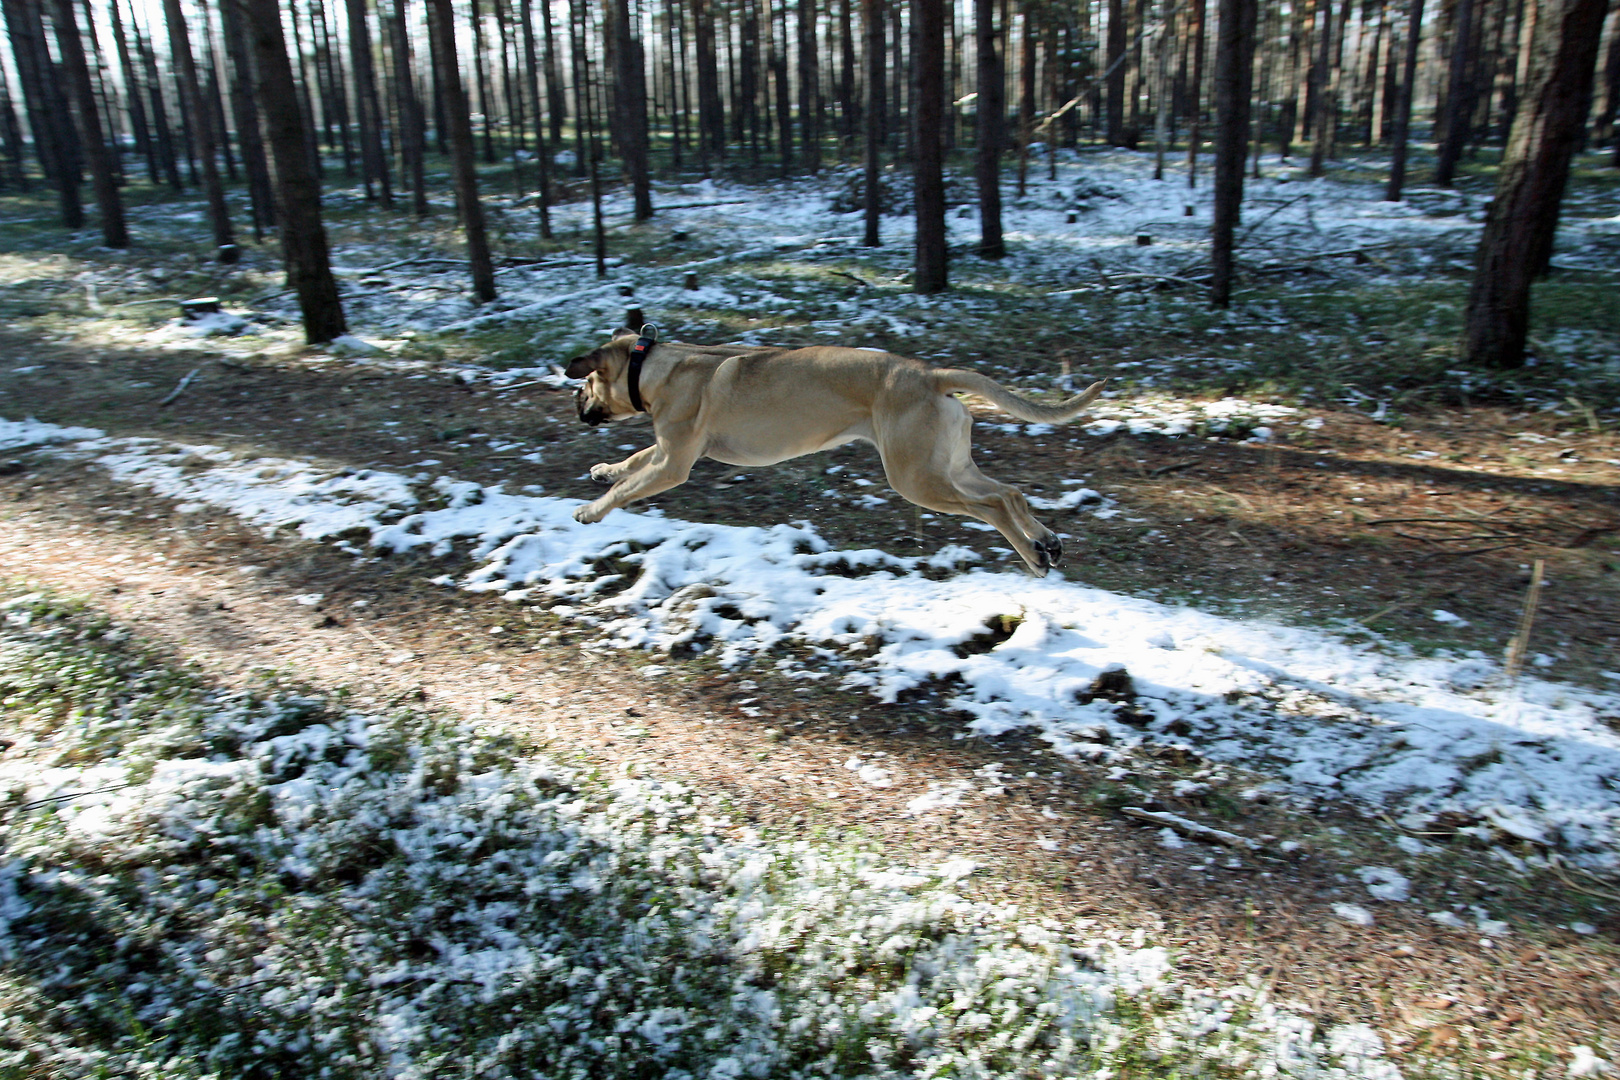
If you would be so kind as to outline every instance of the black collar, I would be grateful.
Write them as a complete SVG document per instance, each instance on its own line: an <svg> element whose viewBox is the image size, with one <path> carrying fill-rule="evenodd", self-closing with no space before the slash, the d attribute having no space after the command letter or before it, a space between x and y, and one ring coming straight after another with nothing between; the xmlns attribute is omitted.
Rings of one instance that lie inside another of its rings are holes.
<svg viewBox="0 0 1620 1080"><path fill-rule="evenodd" d="M640 393L640 376L643 363L656 341L655 337L647 336L644 332L631 351L628 369L628 392L631 404L637 412L647 412Z"/></svg>

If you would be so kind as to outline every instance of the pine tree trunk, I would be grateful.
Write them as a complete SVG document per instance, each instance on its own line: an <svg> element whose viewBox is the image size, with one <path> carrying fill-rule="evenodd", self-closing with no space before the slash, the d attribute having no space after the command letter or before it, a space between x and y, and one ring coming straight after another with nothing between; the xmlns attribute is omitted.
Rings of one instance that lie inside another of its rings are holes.
<svg viewBox="0 0 1620 1080"><path fill-rule="evenodd" d="M531 99L535 102L534 124L535 154L538 167L539 198L538 205L540 235L542 239L551 239L553 235L550 214L552 196L550 186L550 153L546 137L545 117L540 105L541 101L537 57L537 47L533 24L532 0L520 0L520 17L522 25L526 83ZM547 0L541 0L542 8L549 6Z"/></svg>
<svg viewBox="0 0 1620 1080"><path fill-rule="evenodd" d="M216 159L215 137L211 113L203 101L191 51L189 31L178 0L164 0L163 4L169 31L172 57L182 89L185 110L192 118L202 170L204 186L219 261L227 264L236 263L239 255Z"/></svg>
<svg viewBox="0 0 1620 1080"><path fill-rule="evenodd" d="M821 111L820 82L817 42L817 12L815 0L798 0L799 62L799 100L800 124L806 171L811 174L818 174L820 167L820 117Z"/></svg>
<svg viewBox="0 0 1620 1080"><path fill-rule="evenodd" d="M838 91L840 110L840 158L847 161L853 153L856 134L861 129L861 109L856 93L856 52L853 31L852 9L855 0L839 0L840 64L838 82Z"/></svg>
<svg viewBox="0 0 1620 1080"><path fill-rule="evenodd" d="M102 127L73 0L56 0L54 18L57 41L69 90L75 102L102 223L103 244L111 249L129 247L129 237L113 164Z"/></svg>
<svg viewBox="0 0 1620 1080"><path fill-rule="evenodd" d="M321 219L320 188L309 153L303 117L286 48L277 0L245 0L267 138L274 161L282 245L289 282L298 295L307 343L314 344L329 341L347 331L336 279L332 276L326 235Z"/></svg>
<svg viewBox="0 0 1620 1080"><path fill-rule="evenodd" d="M884 14L882 0L861 0L865 42L866 84L864 147L864 246L880 246L881 191L880 152L885 111Z"/></svg>
<svg viewBox="0 0 1620 1080"><path fill-rule="evenodd" d="M1002 223L1002 203L1000 187L1000 154L1005 138L1003 130L1005 116L1004 103L1005 83L1001 60L997 52L994 19L995 0L974 0L978 95L976 111L976 172L980 201L981 235L979 254L984 258L999 259L1006 254Z"/></svg>
<svg viewBox="0 0 1620 1080"><path fill-rule="evenodd" d="M1198 154L1201 142L1201 127L1203 111L1202 96L1206 47L1205 17L1207 0L1192 0L1189 32L1193 39L1193 74L1189 89L1189 110L1190 114L1188 143L1187 180L1189 189L1196 186Z"/></svg>
<svg viewBox="0 0 1620 1080"><path fill-rule="evenodd" d="M1211 300L1215 307L1228 307L1231 295L1235 230L1239 222L1248 143L1257 0L1219 0L1214 97L1216 116Z"/></svg>
<svg viewBox="0 0 1620 1080"><path fill-rule="evenodd" d="M400 113L400 137L404 170L412 193L413 212L420 218L428 216L430 208L425 185L426 134L422 102L417 92L408 22L407 0L395 0L394 17L388 20L393 38L396 90Z"/></svg>
<svg viewBox="0 0 1620 1080"><path fill-rule="evenodd" d="M37 157L43 174L58 193L61 218L64 228L75 229L83 228L84 216L79 189L79 171L71 138L72 124L64 125L52 119L64 115L65 110L46 42L40 0L9 0L3 6L14 57L17 63L21 91Z"/></svg>
<svg viewBox="0 0 1620 1080"><path fill-rule="evenodd" d="M361 160L368 200L379 198L385 207L393 208L390 172L382 141L382 118L371 45L365 0L346 0L351 58L354 79L361 148Z"/></svg>
<svg viewBox="0 0 1620 1080"><path fill-rule="evenodd" d="M480 303L492 302L497 296L484 216L478 192L475 164L476 152L467 103L457 63L452 0L429 0L430 32L435 37L442 63L440 69L441 87L449 128L453 175L460 215L467 238L469 265L476 300Z"/></svg>
<svg viewBox="0 0 1620 1080"><path fill-rule="evenodd" d="M22 131L15 111L8 76L0 64L0 140L4 141L6 158L10 161L17 189L25 193L31 190L25 162Z"/></svg>
<svg viewBox="0 0 1620 1080"><path fill-rule="evenodd" d="M246 29L246 15L242 0L221 0L222 28L227 55L232 69L231 98L248 185L255 242L262 242L264 229L274 227L276 221L274 196L257 109L258 81L253 67Z"/></svg>
<svg viewBox="0 0 1620 1080"><path fill-rule="evenodd" d="M160 76L153 51L148 40L134 20L133 4L130 9L137 57L141 60L151 107L152 129L160 170L172 188L177 192L184 189L180 172Z"/></svg>
<svg viewBox="0 0 1620 1080"><path fill-rule="evenodd" d="M146 158L149 180L154 186L160 182L155 144L147 122L146 111L139 80L129 47L121 16L122 0L112 0L108 9L126 92L126 96L137 152Z"/></svg>
<svg viewBox="0 0 1620 1080"><path fill-rule="evenodd" d="M1541 0L1528 78L1502 164L1480 244L1466 313L1462 355L1466 362L1483 367L1511 369L1523 366L1529 325L1531 282L1547 270L1571 160L1582 139L1604 21L1606 0Z"/></svg>
<svg viewBox="0 0 1620 1080"><path fill-rule="evenodd" d="M204 61L208 76L205 94L220 152L225 164L227 179L233 184L238 181L236 164L231 145L230 126L226 116L223 94L219 77L220 66L215 45L215 36L210 6L204 4L199 7L203 17Z"/></svg>
<svg viewBox="0 0 1620 1080"><path fill-rule="evenodd" d="M616 45L620 149L632 189L635 221L645 221L654 214L650 195L648 118L643 47L632 31L628 0L614 0L614 14Z"/></svg>
<svg viewBox="0 0 1620 1080"><path fill-rule="evenodd" d="M354 176L354 149L351 134L351 121L345 77L340 56L335 46L325 8L325 0L311 0L311 36L318 44L316 58L318 69L324 79L322 94L323 106L328 125L328 145L330 145L330 129L335 126L341 144L346 179Z"/></svg>
<svg viewBox="0 0 1620 1080"><path fill-rule="evenodd" d="M792 98L789 77L786 7L781 8L781 25L778 29L767 5L767 24L770 28L769 63L775 92L774 96L782 171L785 176L794 168L794 137L792 127Z"/></svg>
<svg viewBox="0 0 1620 1080"><path fill-rule="evenodd" d="M554 148L562 145L562 126L568 115L565 92L554 37L551 7L550 2L542 2L541 9L545 55L545 70L547 91L550 146Z"/></svg>
<svg viewBox="0 0 1620 1080"><path fill-rule="evenodd" d="M915 127L913 135L914 197L916 220L916 240L915 291L920 294L933 294L949 289L941 126L944 118L945 94L944 69L944 0L913 0L915 95Z"/></svg>
<svg viewBox="0 0 1620 1080"><path fill-rule="evenodd" d="M1444 136L1438 149L1435 182L1440 187L1450 187L1454 184L1455 170L1468 135L1472 98L1469 88L1469 69L1472 64L1474 0L1459 0L1453 29L1446 98Z"/></svg>
<svg viewBox="0 0 1620 1080"><path fill-rule="evenodd" d="M692 15L694 28L699 106L699 147L701 164L706 175L709 171L711 158L724 161L725 151L725 121L719 81L713 18L706 0L692 0Z"/></svg>
<svg viewBox="0 0 1620 1080"><path fill-rule="evenodd" d="M1383 200L1399 202L1402 198L1408 148L1408 139L1420 42L1424 0L1409 0L1409 23L1407 31L1403 78L1397 94L1391 133L1392 153L1391 171Z"/></svg>
<svg viewBox="0 0 1620 1080"><path fill-rule="evenodd" d="M1107 0L1108 21L1107 50L1106 141L1111 146L1124 146L1126 137L1124 132L1126 79L1125 63L1128 41L1124 0Z"/></svg>

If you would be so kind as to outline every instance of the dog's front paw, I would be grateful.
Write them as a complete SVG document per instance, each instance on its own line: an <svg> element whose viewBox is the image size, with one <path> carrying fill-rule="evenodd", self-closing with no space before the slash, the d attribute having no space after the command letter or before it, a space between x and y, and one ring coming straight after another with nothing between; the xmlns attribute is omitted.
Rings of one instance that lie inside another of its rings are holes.
<svg viewBox="0 0 1620 1080"><path fill-rule="evenodd" d="M572 515L576 521L587 524L599 522L608 513L607 509L601 508L596 502L579 506Z"/></svg>
<svg viewBox="0 0 1620 1080"><path fill-rule="evenodd" d="M618 475L613 465L606 463L600 463L591 467L589 471L590 478L598 484L611 485L618 479Z"/></svg>

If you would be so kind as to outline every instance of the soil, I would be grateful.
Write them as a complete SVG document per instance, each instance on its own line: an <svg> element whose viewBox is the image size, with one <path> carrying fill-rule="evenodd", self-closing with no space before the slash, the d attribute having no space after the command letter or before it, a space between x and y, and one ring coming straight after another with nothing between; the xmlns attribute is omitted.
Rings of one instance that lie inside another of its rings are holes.
<svg viewBox="0 0 1620 1080"><path fill-rule="evenodd" d="M11 590L48 585L101 605L168 653L241 685L278 672L367 704L413 699L516 732L540 751L611 770L644 770L728 794L748 824L780 834L862 839L904 856L965 855L985 864L978 888L1035 912L1153 931L1192 981L1258 980L1323 1023L1362 1018L1387 1033L1397 1059L1448 1058L1483 1076L1564 1075L1568 1047L1582 1043L1613 1059L1620 1050L1620 886L1575 875L1515 877L1459 837L1429 836L1440 852L1416 860L1393 847L1394 829L1343 807L1173 794L1171 780L1193 774L1197 761L1146 761L1138 779L1154 788L1150 805L1265 840L1262 852L1163 846L1158 828L1118 812L1129 794L1097 767L1063 760L1027 738L960 739L958 722L919 694L895 704L777 679L767 667L725 672L702 658L672 661L590 649L550 613L432 585L446 560L350 558L332 548L253 530L222 514L176 512L169 500L111 483L99 469L37 452L0 454L0 579ZM1160 436L1040 440L979 425L974 440L985 471L1035 492L1081 474L1132 512L1070 528L1068 575L1104 588L1334 627L1415 647L1501 652L1521 619L1531 566L1542 560L1549 585L1536 608L1528 654L1551 677L1606 686L1620 648L1620 444L1580 417L1474 408L1430 411L1393 427L1350 412L1319 411L1324 424L1277 445ZM457 478L584 497L587 469L648 432L581 428L568 393L535 384L502 391L429 368L407 372L301 349L209 360L172 405L160 403L199 362L195 354L96 349L0 329L0 355L26 356L33 369L0 382L0 414L358 468L402 469L429 454ZM984 550L985 535L893 505L859 512L819 496L830 485L882 477L874 452L855 448L751 472L704 462L689 483L652 501L679 518L762 525L808 517L832 544L916 554L958 542ZM905 800L994 763L1004 769L1006 794L916 819L898 813ZM1397 866L1414 879L1414 903L1374 905L1349 870L1368 863ZM1435 924L1423 913L1475 905L1514 925L1499 941ZM541 463L491 453L471 435L541 443ZM892 771L893 785L875 793L844 766L857 753ZM1332 914L1339 901L1376 906L1376 925L1362 928ZM1277 838L1301 839L1303 850L1284 856ZM1598 925L1592 936L1561 928L1576 920ZM1440 607L1467 623L1436 623Z"/></svg>

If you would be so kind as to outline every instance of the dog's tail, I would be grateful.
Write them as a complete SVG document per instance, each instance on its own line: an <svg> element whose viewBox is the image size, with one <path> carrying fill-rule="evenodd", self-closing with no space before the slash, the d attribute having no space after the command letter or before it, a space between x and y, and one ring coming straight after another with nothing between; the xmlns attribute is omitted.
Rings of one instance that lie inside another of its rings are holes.
<svg viewBox="0 0 1620 1080"><path fill-rule="evenodd" d="M987 401L1020 420L1036 423L1062 423L1079 416L1105 387L1107 380L1097 381L1080 394L1053 405L1041 404L1014 393L985 376L968 370L947 368L934 370L936 386L941 393L969 393Z"/></svg>

